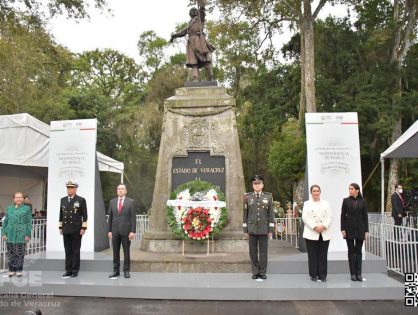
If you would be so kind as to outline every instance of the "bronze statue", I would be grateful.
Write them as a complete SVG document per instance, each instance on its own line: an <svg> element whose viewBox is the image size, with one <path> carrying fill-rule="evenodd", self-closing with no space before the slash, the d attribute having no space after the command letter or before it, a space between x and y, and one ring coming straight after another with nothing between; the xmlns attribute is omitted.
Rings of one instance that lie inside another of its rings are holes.
<svg viewBox="0 0 418 315"><path fill-rule="evenodd" d="M192 81L199 81L199 69L203 67L206 69L208 80L213 81L212 59L211 54L216 48L208 42L203 31L205 22L205 8L206 0L196 0L198 8L192 7L189 12L191 19L189 22L188 27L177 33L172 34L169 42L173 42L174 38L183 37L188 35L186 54L186 67L191 68L192 76Z"/></svg>

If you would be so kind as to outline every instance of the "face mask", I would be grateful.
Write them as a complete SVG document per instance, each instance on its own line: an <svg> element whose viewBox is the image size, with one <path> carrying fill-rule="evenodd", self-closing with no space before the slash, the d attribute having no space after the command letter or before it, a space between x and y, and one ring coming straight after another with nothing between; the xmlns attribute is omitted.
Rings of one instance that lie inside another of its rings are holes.
<svg viewBox="0 0 418 315"><path fill-rule="evenodd" d="M403 189L401 188L402 189L398 189L398 193L401 194L403 193Z"/></svg>

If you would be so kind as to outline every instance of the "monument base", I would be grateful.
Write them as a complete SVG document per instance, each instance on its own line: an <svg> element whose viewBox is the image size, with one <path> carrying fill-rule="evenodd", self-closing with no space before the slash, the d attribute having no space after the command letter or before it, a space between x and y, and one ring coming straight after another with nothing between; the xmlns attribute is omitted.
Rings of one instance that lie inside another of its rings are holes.
<svg viewBox="0 0 418 315"><path fill-rule="evenodd" d="M213 86L217 87L218 86L218 82L215 80L213 81L186 81L184 85L186 87L204 87Z"/></svg>
<svg viewBox="0 0 418 315"><path fill-rule="evenodd" d="M206 253L208 252L208 246L207 241L199 241L187 240L183 242L182 240L174 239L173 233L169 232L156 231L148 230L143 236L140 249L147 252L176 253L181 253L183 252L187 254ZM213 239L209 239L209 251L211 254L228 253L248 253L248 240L245 239L242 231L223 231Z"/></svg>
<svg viewBox="0 0 418 315"><path fill-rule="evenodd" d="M187 273L250 273L251 271L248 252L248 243L247 246L247 253L212 253L206 254L206 252L202 253L189 253L185 252L184 255L180 252L176 253L149 252L140 251L133 257L131 257L131 271L136 272L164 272Z"/></svg>
<svg viewBox="0 0 418 315"><path fill-rule="evenodd" d="M231 273L242 272L246 273L251 272L250 267L248 251L248 241L241 230L231 230L223 231L213 239L203 241L185 240L181 240L175 239L175 235L169 231L163 231L147 230L142 238L140 246L140 251L131 251L131 270L138 272L195 272L199 273L206 272L214 272Z"/></svg>

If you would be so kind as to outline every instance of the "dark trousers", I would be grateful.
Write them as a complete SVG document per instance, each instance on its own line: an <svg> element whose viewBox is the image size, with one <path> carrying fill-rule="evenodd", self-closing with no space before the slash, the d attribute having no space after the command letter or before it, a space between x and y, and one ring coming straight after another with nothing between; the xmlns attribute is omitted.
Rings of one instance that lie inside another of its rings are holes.
<svg viewBox="0 0 418 315"><path fill-rule="evenodd" d="M120 270L120 250L121 244L122 244L124 255L124 262L123 271L130 271L130 245L131 241L130 241L128 236L121 236L121 235L117 233L113 233L112 236L113 258L114 272L119 272Z"/></svg>
<svg viewBox="0 0 418 315"><path fill-rule="evenodd" d="M24 259L26 244L24 243L19 243L15 244L11 243L7 243L7 249L8 263L9 271L12 272L21 272L23 269Z"/></svg>
<svg viewBox="0 0 418 315"><path fill-rule="evenodd" d="M265 275L267 268L268 246L268 235L261 235L249 234L249 251L252 267L252 271L254 275Z"/></svg>
<svg viewBox="0 0 418 315"><path fill-rule="evenodd" d="M394 226L395 224L394 231L394 236L396 241L400 240L401 233L401 229L400 227L402 226L403 218L401 217L396 216L395 218L394 216Z"/></svg>
<svg viewBox="0 0 418 315"><path fill-rule="evenodd" d="M326 279L327 275L327 256L329 244L329 240L324 241L321 234L319 240L313 240L305 239L306 243L307 251L308 255L309 275L312 277L317 277L320 279Z"/></svg>
<svg viewBox="0 0 418 315"><path fill-rule="evenodd" d="M348 250L348 257L350 272L351 275L356 275L361 276L362 272L362 247L364 240L356 239L346 239Z"/></svg>
<svg viewBox="0 0 418 315"><path fill-rule="evenodd" d="M403 218L401 217L396 216L395 218L394 216L394 224L398 226L402 226L402 224Z"/></svg>
<svg viewBox="0 0 418 315"><path fill-rule="evenodd" d="M80 252L81 242L82 236L78 233L74 233L72 234L64 234L63 237L64 241L65 257L65 268L66 272L78 273L80 268Z"/></svg>

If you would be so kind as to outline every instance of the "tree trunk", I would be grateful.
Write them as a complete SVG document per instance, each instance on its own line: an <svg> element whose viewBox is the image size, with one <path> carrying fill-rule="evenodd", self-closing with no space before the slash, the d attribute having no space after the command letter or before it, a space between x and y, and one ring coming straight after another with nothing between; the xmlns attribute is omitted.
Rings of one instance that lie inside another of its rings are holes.
<svg viewBox="0 0 418 315"><path fill-rule="evenodd" d="M399 159L391 159L390 162L390 166L388 183L387 192L386 207L387 211L391 211L392 207L391 206L391 195L392 195L394 191L395 185L399 183L399 177L398 173L399 169ZM402 126L401 119L399 118L396 123L392 132L392 143L401 136L402 132Z"/></svg>
<svg viewBox="0 0 418 315"><path fill-rule="evenodd" d="M300 94L299 115L299 129L302 130L304 129L304 121L305 123L304 117L306 108L305 77L305 55L304 32L302 26L300 29L300 44L301 54L300 58L301 80L301 90Z"/></svg>
<svg viewBox="0 0 418 315"><path fill-rule="evenodd" d="M305 82L306 104L306 112L310 113L317 111L316 107L315 84L314 54L314 18L312 15L311 4L311 0L304 0L303 3L304 8L303 11L303 22L301 25L301 29L303 26L304 37L303 35L304 41L305 61L304 66Z"/></svg>

